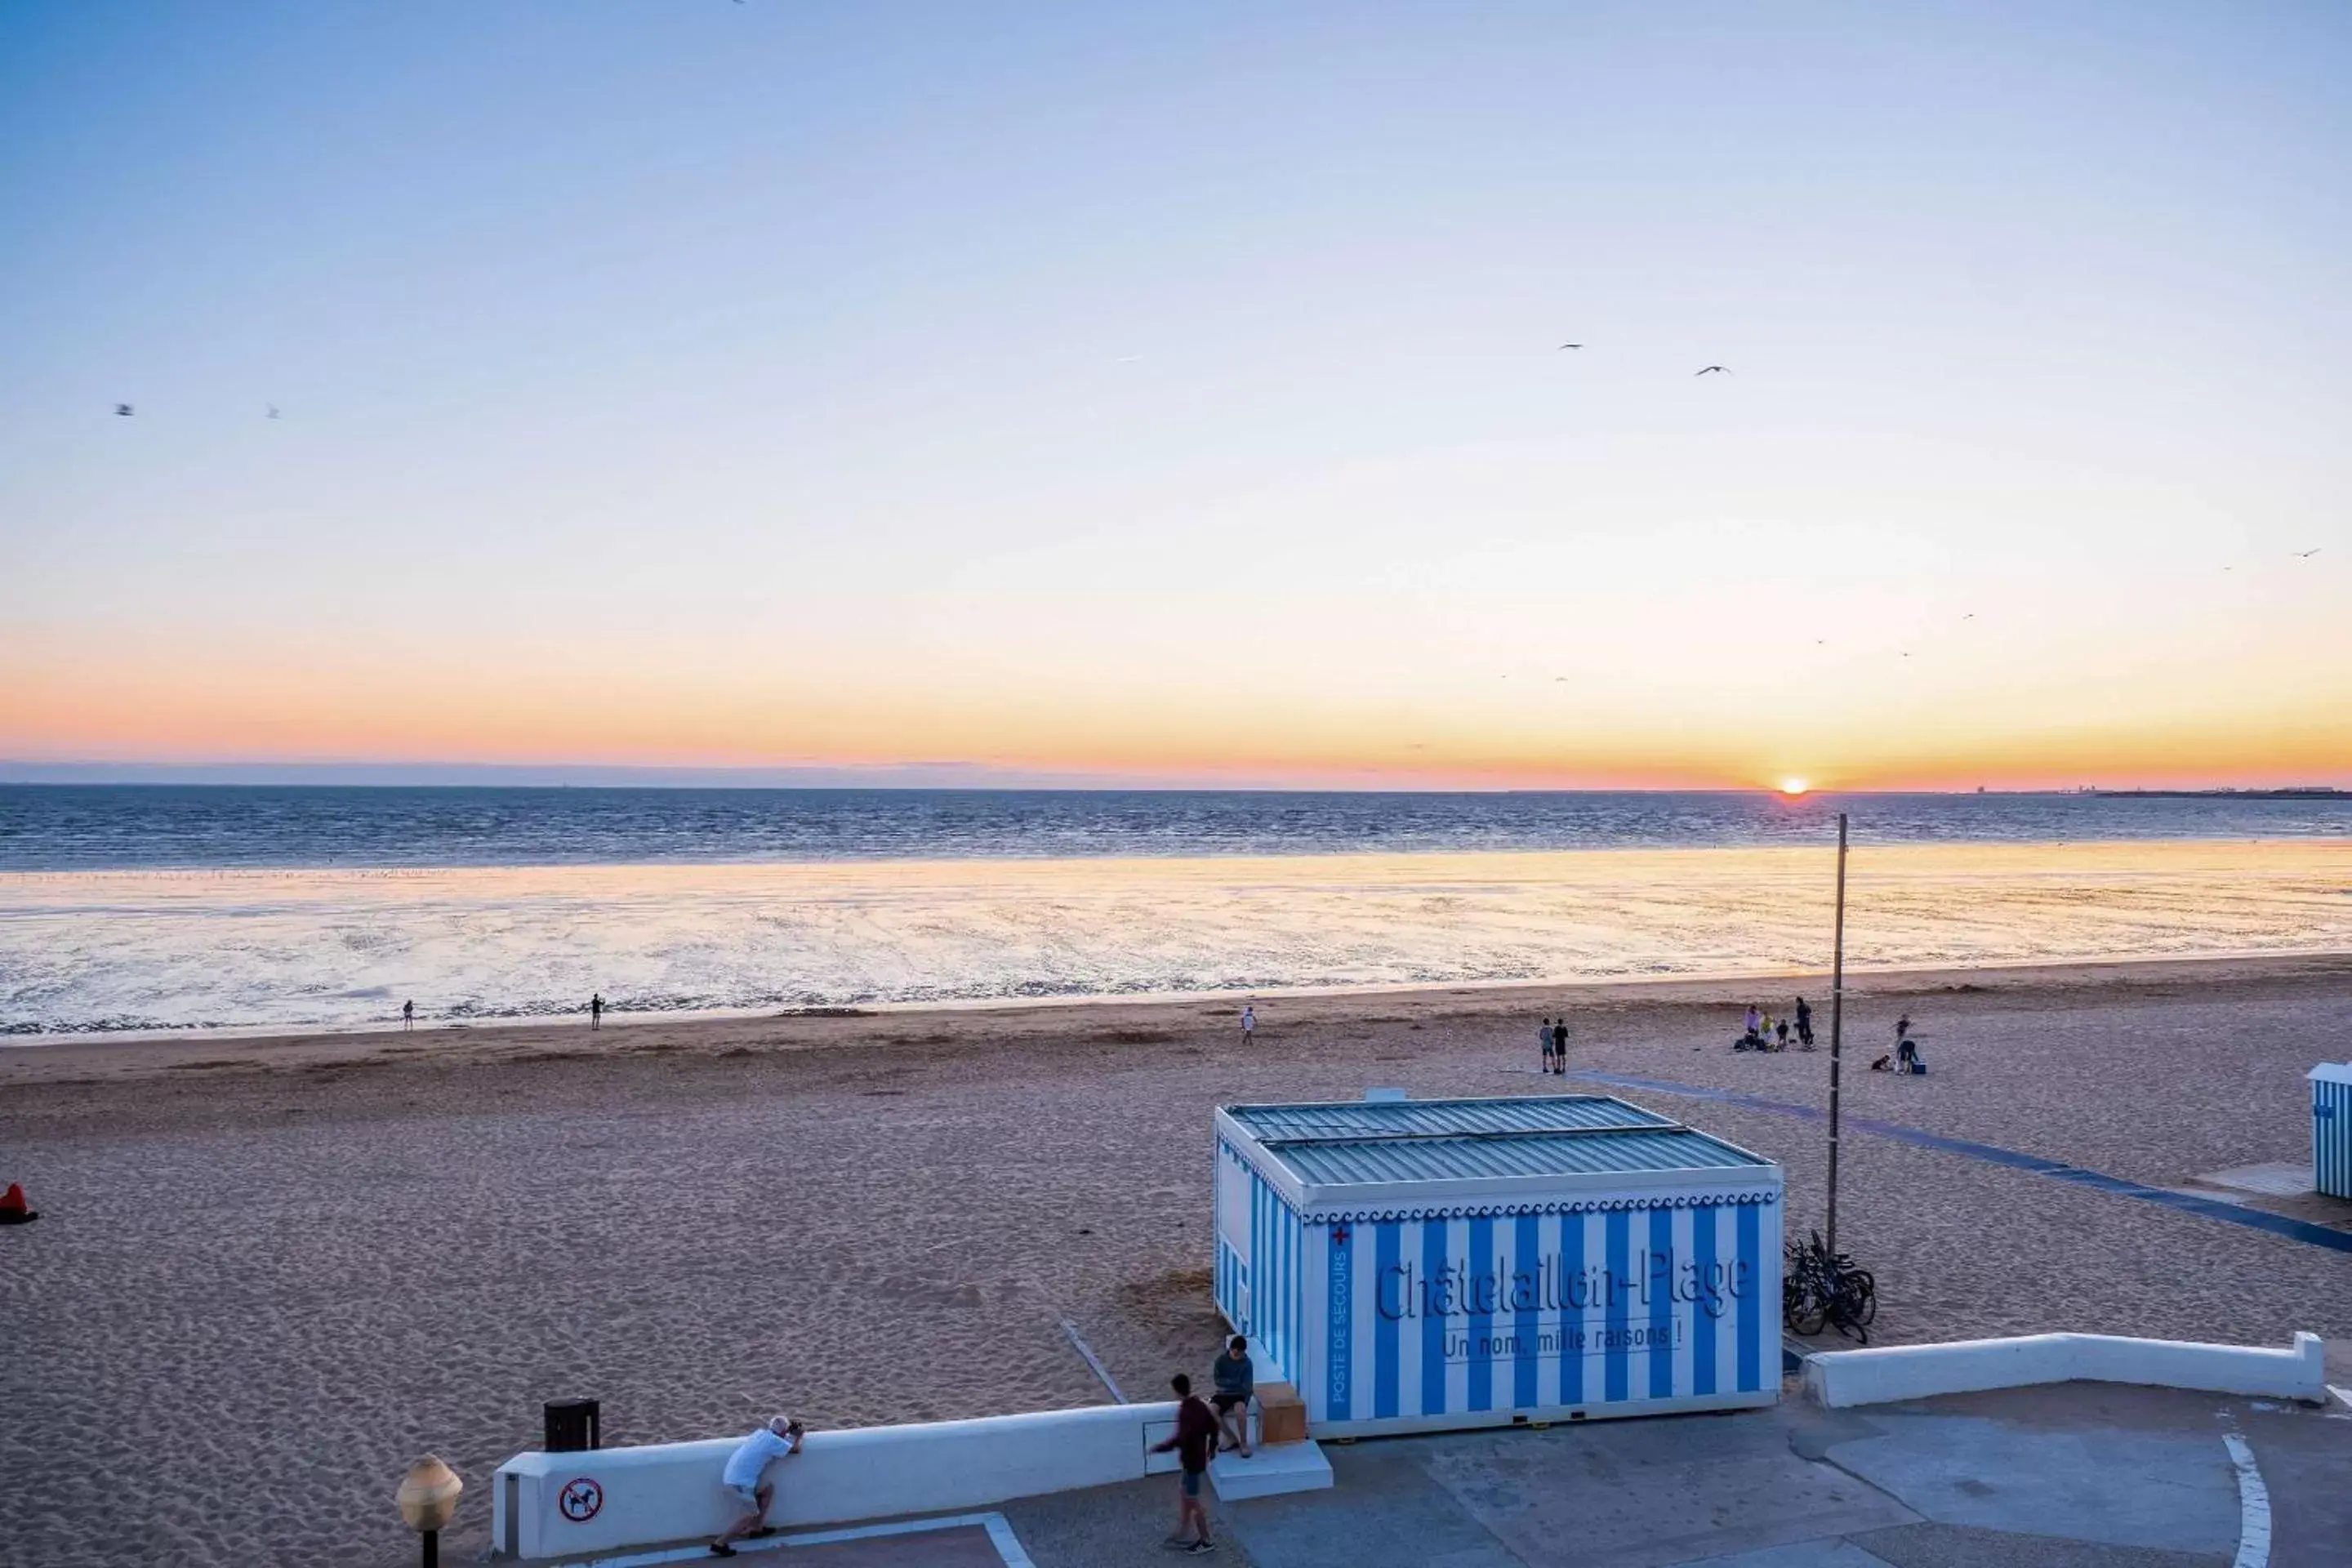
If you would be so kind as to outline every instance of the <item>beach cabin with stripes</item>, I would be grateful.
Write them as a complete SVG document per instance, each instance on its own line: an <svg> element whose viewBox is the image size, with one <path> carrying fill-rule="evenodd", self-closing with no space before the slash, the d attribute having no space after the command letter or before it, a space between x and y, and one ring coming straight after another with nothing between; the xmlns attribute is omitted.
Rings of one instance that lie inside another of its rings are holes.
<svg viewBox="0 0 2352 1568"><path fill-rule="evenodd" d="M2352 1200L2352 1064L2320 1064L2306 1074L2312 1087L2313 1105L2315 1184L2320 1194Z"/></svg>
<svg viewBox="0 0 2352 1568"><path fill-rule="evenodd" d="M1779 1394L1783 1176L1776 1163L1612 1096L1547 1097L1226 1106L1215 1113L1215 1293L1222 1315L1252 1342L1265 1380L1269 1364L1301 1391L1314 1436L1342 1436L1770 1405Z"/></svg>

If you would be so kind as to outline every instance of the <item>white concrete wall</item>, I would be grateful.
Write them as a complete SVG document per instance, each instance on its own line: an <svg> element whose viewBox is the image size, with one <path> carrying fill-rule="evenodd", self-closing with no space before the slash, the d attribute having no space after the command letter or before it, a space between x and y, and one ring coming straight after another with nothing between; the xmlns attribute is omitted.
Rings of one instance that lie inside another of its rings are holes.
<svg viewBox="0 0 2352 1568"><path fill-rule="evenodd" d="M2325 1398L2323 1341L2315 1334L2297 1333L2292 1349L2281 1350L2066 1333L1824 1352L1808 1358L1804 1376L1808 1396L1832 1408L1888 1403L1948 1394L2080 1380L2100 1381L2319 1402Z"/></svg>
<svg viewBox="0 0 2352 1568"><path fill-rule="evenodd" d="M1172 1434L1176 1405L1170 1404L1109 1406L810 1434L802 1453L771 1465L772 1524L803 1526L972 1509L1022 1497L1132 1479L1177 1468L1175 1454L1150 1455L1150 1447ZM742 1438L554 1454L530 1450L506 1462L493 1479L493 1544L525 1559L604 1551L714 1534L732 1520L737 1507L720 1481L724 1463ZM568 1482L585 1478L602 1490L601 1507L584 1522L565 1517L558 1503Z"/></svg>

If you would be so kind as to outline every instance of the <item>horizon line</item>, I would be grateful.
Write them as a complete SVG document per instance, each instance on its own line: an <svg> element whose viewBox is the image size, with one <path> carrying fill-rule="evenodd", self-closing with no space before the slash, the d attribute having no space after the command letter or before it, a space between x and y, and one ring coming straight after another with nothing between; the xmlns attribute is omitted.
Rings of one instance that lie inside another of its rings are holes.
<svg viewBox="0 0 2352 1568"><path fill-rule="evenodd" d="M87 786L221 787L709 789L755 791L881 790L982 793L1140 793L1476 795L1758 795L1784 796L1921 795L2058 795L2106 793L2187 793L2201 795L2341 792L2342 784L2313 781L2196 784L2087 781L2074 785L2008 784L1810 786L1796 792L1762 784L1531 785L1364 779L1360 782L1269 782L1027 770L950 761L898 763L761 766L468 763L230 762L217 763L36 762L0 758L0 787Z"/></svg>

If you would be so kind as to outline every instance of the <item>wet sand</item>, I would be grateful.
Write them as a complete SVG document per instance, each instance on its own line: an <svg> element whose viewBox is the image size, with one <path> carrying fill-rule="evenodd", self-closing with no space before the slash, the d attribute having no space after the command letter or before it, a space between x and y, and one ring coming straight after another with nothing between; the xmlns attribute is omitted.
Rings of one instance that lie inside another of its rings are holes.
<svg viewBox="0 0 2352 1568"><path fill-rule="evenodd" d="M1827 1056L1731 1054L1739 1005L1812 995L1827 1038L1826 985L1779 980L1368 994L1264 1001L1257 1039L1244 1047L1232 1002L1189 1002L289 1037L77 1043L0 1051L0 1180L23 1180L45 1219L0 1235L0 1533L11 1563L390 1563L414 1561L389 1500L407 1460L437 1450L468 1480L453 1560L486 1545L490 1470L536 1437L541 1400L599 1396L609 1442L712 1436L783 1407L829 1426L1091 1403L1106 1396L1057 1324L1072 1318L1131 1395L1152 1396L1171 1369L1204 1364L1218 1334L1208 1295L1210 1109L1231 1100L1355 1097L1375 1083L1434 1096L1585 1088L1535 1077L1534 1019L1565 1010L1578 1066L1821 1103ZM2025 1151L2167 1186L2228 1166L2308 1158L2307 1067L2351 1053L2352 956L1872 975L1848 991L1848 1106L1859 1114ZM1842 1238L1880 1279L1882 1342L2065 1327L2283 1344L2295 1328L2352 1337L2352 1256L1950 1155L1858 1135L1844 1146ZM1788 1163L1792 1228L1819 1222L1821 1128L1771 1113L1637 1091L1630 1097ZM1934 1068L1924 1079L1861 1071L1907 1008Z"/></svg>

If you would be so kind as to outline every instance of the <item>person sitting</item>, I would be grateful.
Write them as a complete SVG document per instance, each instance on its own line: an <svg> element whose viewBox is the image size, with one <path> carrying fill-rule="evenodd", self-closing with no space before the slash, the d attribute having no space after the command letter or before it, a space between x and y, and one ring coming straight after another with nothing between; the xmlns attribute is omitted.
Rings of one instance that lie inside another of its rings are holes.
<svg viewBox="0 0 2352 1568"><path fill-rule="evenodd" d="M1253 1457L1248 1436L1248 1407L1254 1393L1254 1367L1244 1335L1231 1338L1226 1352L1217 1357L1213 1364L1213 1405L1217 1417L1223 1449L1237 1449L1242 1459Z"/></svg>
<svg viewBox="0 0 2352 1568"><path fill-rule="evenodd" d="M1775 1021L1776 1050L1784 1051L1788 1048L1790 1031L1789 1022L1785 1017Z"/></svg>

